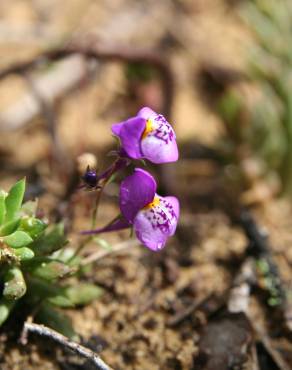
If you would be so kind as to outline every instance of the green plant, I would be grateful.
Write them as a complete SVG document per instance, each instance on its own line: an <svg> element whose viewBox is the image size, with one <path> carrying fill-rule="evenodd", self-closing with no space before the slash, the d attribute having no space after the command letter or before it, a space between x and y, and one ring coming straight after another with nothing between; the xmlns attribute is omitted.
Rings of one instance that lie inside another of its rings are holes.
<svg viewBox="0 0 292 370"><path fill-rule="evenodd" d="M62 224L48 225L36 216L37 202L29 202L22 204L25 191L25 180L18 181L8 192L0 191L0 285L2 289L0 300L0 326L11 315L25 312L24 308L28 306L28 312L33 318L71 338L75 335L69 320L59 308L67 308L86 304L101 295L101 288L91 284L80 282L81 275L94 260L80 257L82 251L88 243L94 241L102 247L108 248L107 243L93 235L122 229L133 228L139 240L148 248L154 251L159 251L165 246L168 238L174 235L179 217L179 200L172 196L163 197L156 194L157 184L152 175L143 169L136 168L133 174L122 181L120 188L120 213L105 227L96 229L96 219L101 195L104 188L113 178L117 172L130 165L131 161L147 159L155 163L166 163L178 161L178 149L174 130L162 115L156 113L148 107L143 107L136 116L112 125L112 131L119 138L120 144L119 148L115 153L117 157L107 169L100 173L88 167L82 178L84 184L78 187L79 190L93 191L97 194L93 206L90 229L80 233L88 236L74 249L68 248Z"/></svg>
<svg viewBox="0 0 292 370"><path fill-rule="evenodd" d="M73 276L80 272L79 257L73 257L73 251L66 247L67 241L64 235L64 229L62 224L48 225L36 216L37 206L37 201L29 201L22 204L25 191L25 179L15 183L7 194L4 190L0 190L0 281L2 288L0 303L0 326L4 323L7 318L17 312L17 307L27 307L29 312L33 312L37 320L71 337L75 336L69 320L59 308L73 307L85 304L100 296L102 290L95 285L84 283L77 283Z"/></svg>

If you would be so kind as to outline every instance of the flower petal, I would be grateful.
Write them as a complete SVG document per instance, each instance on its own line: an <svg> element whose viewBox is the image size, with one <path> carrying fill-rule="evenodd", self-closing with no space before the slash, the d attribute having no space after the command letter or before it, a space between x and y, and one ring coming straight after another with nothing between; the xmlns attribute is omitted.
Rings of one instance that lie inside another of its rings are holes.
<svg viewBox="0 0 292 370"><path fill-rule="evenodd" d="M154 134L150 133L142 140L141 145L141 151L144 157L150 161L157 164L161 163L165 163L174 162L178 160L178 151L177 144L175 139L167 140L168 141L163 140Z"/></svg>
<svg viewBox="0 0 292 370"><path fill-rule="evenodd" d="M136 168L133 175L129 176L121 183L120 190L120 208L123 215L128 221L132 223L139 210L140 210L152 201L155 195L156 190L157 186L155 180L152 175L140 168Z"/></svg>
<svg viewBox="0 0 292 370"><path fill-rule="evenodd" d="M114 134L120 138L122 146L126 153L129 157L134 159L138 159L142 158L142 155L140 147L141 138L143 133L146 126L146 122L144 118L138 116L129 119L123 122L112 125L112 130L113 134Z"/></svg>
<svg viewBox="0 0 292 370"><path fill-rule="evenodd" d="M174 234L176 229L179 211L179 207L178 200L174 197L161 197L157 195L155 196L159 199L159 203L150 208L140 210L134 220L134 228L138 239L146 246L152 250L156 251L162 249L165 245L167 238Z"/></svg>
<svg viewBox="0 0 292 370"><path fill-rule="evenodd" d="M121 128L123 127L124 123L125 122L121 122L119 123L113 124L111 128L113 134L117 136L121 135L120 134Z"/></svg>
<svg viewBox="0 0 292 370"><path fill-rule="evenodd" d="M176 137L173 129L162 114L158 114L148 107L143 107L138 113L136 117L127 120L123 122L112 125L112 132L120 138L122 148L127 156L134 159L139 159L144 158L149 160L154 163L165 163L177 161L178 157L178 149L176 141Z"/></svg>
<svg viewBox="0 0 292 370"><path fill-rule="evenodd" d="M179 217L180 213L180 207L179 202L177 198L173 196L166 196L168 197L161 198L161 205L168 209L169 209L171 219L173 219L175 215L176 221L172 222L172 230L170 236L174 235L175 231L176 231L177 221Z"/></svg>
<svg viewBox="0 0 292 370"><path fill-rule="evenodd" d="M141 142L141 151L144 157L154 163L164 163L176 161L178 158L178 150L176 140L175 132L171 126L164 117L163 115L155 113L154 111L149 108L145 107L138 112L138 116L143 117L147 122L147 132L143 134Z"/></svg>
<svg viewBox="0 0 292 370"><path fill-rule="evenodd" d="M134 221L134 229L137 237L141 242L143 244L150 249L154 251L160 250L166 245L167 236L158 229L154 230L151 222L147 216L146 212L141 211L137 215Z"/></svg>
<svg viewBox="0 0 292 370"><path fill-rule="evenodd" d="M172 196L167 196L163 198L165 199L165 200L169 202L172 206L174 211L177 218L178 220L180 213L180 208L179 201L176 197Z"/></svg>
<svg viewBox="0 0 292 370"><path fill-rule="evenodd" d="M144 108L140 109L137 115L138 117L142 117L143 118L146 120L151 119L149 118L154 118L159 115L151 109L147 107L142 107Z"/></svg>

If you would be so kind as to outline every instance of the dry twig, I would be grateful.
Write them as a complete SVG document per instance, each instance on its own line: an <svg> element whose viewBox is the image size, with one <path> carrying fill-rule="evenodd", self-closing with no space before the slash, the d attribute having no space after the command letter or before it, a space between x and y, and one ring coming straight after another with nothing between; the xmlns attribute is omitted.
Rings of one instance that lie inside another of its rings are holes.
<svg viewBox="0 0 292 370"><path fill-rule="evenodd" d="M284 359L280 352L275 349L271 339L264 333L262 331L260 328L254 321L250 320L251 326L252 324L253 329L257 336L259 340L262 344L267 352L280 370L291 370L291 368L287 362Z"/></svg>
<svg viewBox="0 0 292 370"><path fill-rule="evenodd" d="M89 360L95 365L96 369L103 370L112 370L112 368L107 365L96 353L85 347L75 342L70 340L66 337L52 329L45 326L34 323L29 322L25 322L24 327L24 334L29 332L37 334L41 336L49 338L56 342L60 344L64 347Z"/></svg>
<svg viewBox="0 0 292 370"><path fill-rule="evenodd" d="M114 255L112 254L118 253L137 246L140 244L137 239L132 239L117 244L110 249L108 250L99 250L96 252L88 256L83 258L81 264L83 266L87 265L87 264L95 262L109 255Z"/></svg>
<svg viewBox="0 0 292 370"><path fill-rule="evenodd" d="M168 322L168 326L173 327L177 326L178 325L186 319L190 317L195 310L199 308L210 299L215 296L211 293L207 295L208 296L202 298L195 301L190 305L188 306L183 310L179 312L171 318Z"/></svg>

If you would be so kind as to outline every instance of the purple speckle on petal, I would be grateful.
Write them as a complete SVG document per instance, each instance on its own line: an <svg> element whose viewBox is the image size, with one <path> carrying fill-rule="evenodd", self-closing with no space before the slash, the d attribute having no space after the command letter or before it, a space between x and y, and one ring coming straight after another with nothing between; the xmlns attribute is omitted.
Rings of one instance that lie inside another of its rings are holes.
<svg viewBox="0 0 292 370"><path fill-rule="evenodd" d="M153 201L150 205L139 211L134 221L134 226L138 239L149 248L153 250L161 249L165 245L167 238L173 235L176 229L178 218L171 200L177 198L169 197L171 199L164 198L156 195Z"/></svg>
<svg viewBox="0 0 292 370"><path fill-rule="evenodd" d="M148 119L149 124L149 128L146 135L143 135L141 142L141 151L144 157L154 163L167 163L176 161L178 158L178 149L176 141L176 137L173 129L167 121L163 115L154 113Z"/></svg>
<svg viewBox="0 0 292 370"><path fill-rule="evenodd" d="M167 163L177 161L178 157L178 151L175 132L172 127L162 114L158 114L148 107L145 107L140 110L136 116L112 126L112 132L119 137L121 145L121 149L126 156L133 159L147 159L154 163Z"/></svg>

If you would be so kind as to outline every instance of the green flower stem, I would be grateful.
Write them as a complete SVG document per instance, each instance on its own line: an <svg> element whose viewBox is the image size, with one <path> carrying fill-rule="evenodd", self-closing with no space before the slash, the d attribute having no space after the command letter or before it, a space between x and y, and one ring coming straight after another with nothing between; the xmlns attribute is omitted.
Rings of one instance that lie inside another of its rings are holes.
<svg viewBox="0 0 292 370"><path fill-rule="evenodd" d="M128 163L127 159L120 157L118 157L102 175L97 188L95 201L91 219L91 224L90 226L93 230L96 226L98 210L102 193L105 187L108 183L113 175L115 173L126 167ZM95 235L90 235L81 242L75 252L71 257L68 262L70 262L78 255L79 255L86 245L91 242ZM115 218L112 222L116 220Z"/></svg>
<svg viewBox="0 0 292 370"><path fill-rule="evenodd" d="M96 222L98 209L102 193L105 187L113 175L115 173L126 167L128 163L127 159L120 157L118 157L113 163L101 176L101 178L99 182L97 191L96 196L95 204L92 215L91 222L91 227L93 230L96 226Z"/></svg>

